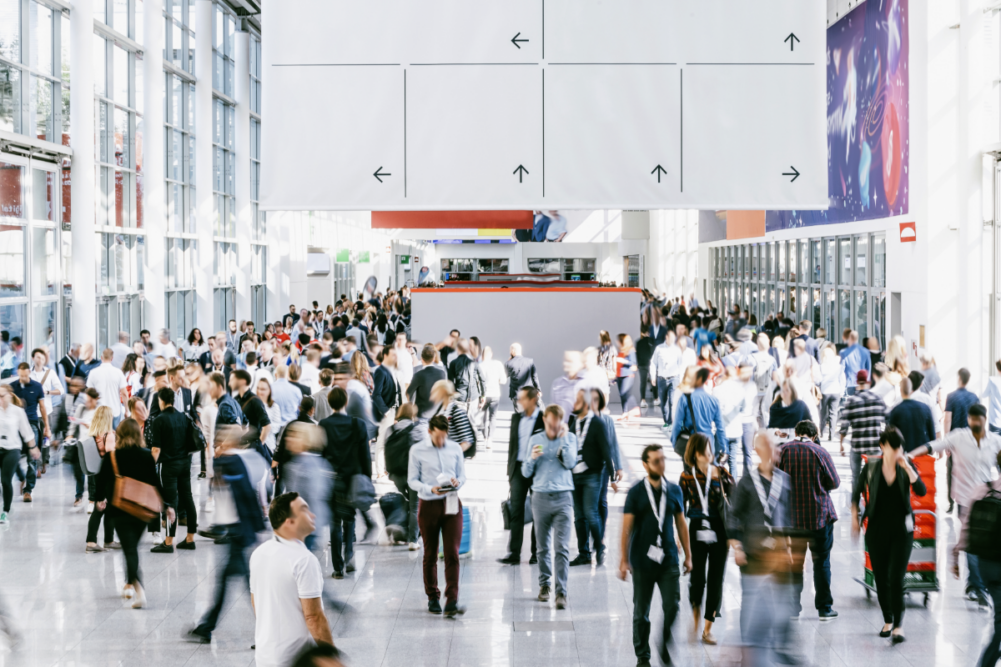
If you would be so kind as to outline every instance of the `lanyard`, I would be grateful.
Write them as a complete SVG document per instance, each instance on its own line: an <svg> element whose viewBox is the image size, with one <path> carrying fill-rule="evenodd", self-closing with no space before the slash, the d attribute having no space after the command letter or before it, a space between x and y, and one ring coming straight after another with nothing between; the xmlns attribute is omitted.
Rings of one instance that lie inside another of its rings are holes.
<svg viewBox="0 0 1001 667"><path fill-rule="evenodd" d="M782 489L782 482L781 477L773 475L770 492L766 498L761 480L759 471L755 468L751 468L750 474L760 502L763 508L765 517L765 525L771 529L771 520L775 509L776 509Z"/></svg>
<svg viewBox="0 0 1001 667"><path fill-rule="evenodd" d="M709 516L709 496L711 484L713 464L711 462L706 473L706 483L703 495L703 488L699 483L697 477L697 469L693 470L692 475L699 493L699 497L703 513L707 519Z"/></svg>
<svg viewBox="0 0 1001 667"><path fill-rule="evenodd" d="M662 480L661 496L659 505L655 503L651 485L648 478L644 480L645 488L651 508L657 521L657 526L658 532L656 546L661 547L662 545L661 537L663 533L663 522L666 511L666 500L667 490L663 485Z"/></svg>
<svg viewBox="0 0 1001 667"><path fill-rule="evenodd" d="M579 464L583 462L583 444L585 439L593 417L590 414L578 423L578 446L577 463ZM651 498L651 504L653 502Z"/></svg>

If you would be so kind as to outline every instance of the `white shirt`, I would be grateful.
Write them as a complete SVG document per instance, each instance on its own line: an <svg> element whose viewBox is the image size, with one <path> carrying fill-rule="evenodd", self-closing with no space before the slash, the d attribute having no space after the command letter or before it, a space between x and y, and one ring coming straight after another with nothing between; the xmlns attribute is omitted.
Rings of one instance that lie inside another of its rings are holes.
<svg viewBox="0 0 1001 667"><path fill-rule="evenodd" d="M102 362L101 365L91 371L86 384L87 388L94 388L100 393L99 406L106 406L110 408L114 418L121 417L122 407L120 391L128 387L123 372L108 362Z"/></svg>
<svg viewBox="0 0 1001 667"><path fill-rule="evenodd" d="M503 364L498 359L491 359L487 361L480 362L479 366L484 385L484 398L490 398L499 399L501 395L501 384L507 384L507 375Z"/></svg>
<svg viewBox="0 0 1001 667"><path fill-rule="evenodd" d="M399 382L404 386L409 385L412 380L414 373L414 361L409 347L395 347L397 358L396 374Z"/></svg>
<svg viewBox="0 0 1001 667"><path fill-rule="evenodd" d="M986 430L978 446L969 428L961 428L952 431L942 439L929 443L929 447L936 453L944 451L951 451L953 460L953 496L960 507L969 508L972 500L977 498L983 487L994 479L993 473L997 466L997 456L1001 448L1001 437Z"/></svg>
<svg viewBox="0 0 1001 667"><path fill-rule="evenodd" d="M12 403L7 409L0 408L0 449L21 451L23 442L27 442L34 439L34 434L28 422L25 411Z"/></svg>
<svg viewBox="0 0 1001 667"><path fill-rule="evenodd" d="M29 378L40 383L45 393L44 402L46 414L52 415L52 401L50 392L57 390L62 393L62 385L59 380L58 374L55 369L44 368L40 371L32 369Z"/></svg>
<svg viewBox="0 0 1001 667"><path fill-rule="evenodd" d="M153 357L161 356L165 359L178 358L180 356L174 343L169 341L165 344L158 341L154 343L153 352Z"/></svg>
<svg viewBox="0 0 1001 667"><path fill-rule="evenodd" d="M301 373L299 382L310 388L312 394L316 394L319 390L321 386L319 380L320 371L317 367L304 360L300 367Z"/></svg>
<svg viewBox="0 0 1001 667"><path fill-rule="evenodd" d="M110 346L114 353L112 363L116 368L121 368L129 354L133 352L132 348L130 345L120 342Z"/></svg>
<svg viewBox="0 0 1001 667"><path fill-rule="evenodd" d="M657 347L651 360L650 369L649 373L653 377L671 379L679 377L683 370L681 363L681 349L676 345L670 345L663 343Z"/></svg>
<svg viewBox="0 0 1001 667"><path fill-rule="evenodd" d="M250 589L253 596L256 614L255 633L256 652L255 659L257 667L287 667L302 650L315 644L306 624L300 600L320 598L324 587L321 567L316 557L299 541L291 541L275 536L256 549L250 557Z"/></svg>
<svg viewBox="0 0 1001 667"><path fill-rule="evenodd" d="M985 399L988 407L988 423L995 428L1001 428L1001 376L990 376L985 392L980 397L983 402Z"/></svg>

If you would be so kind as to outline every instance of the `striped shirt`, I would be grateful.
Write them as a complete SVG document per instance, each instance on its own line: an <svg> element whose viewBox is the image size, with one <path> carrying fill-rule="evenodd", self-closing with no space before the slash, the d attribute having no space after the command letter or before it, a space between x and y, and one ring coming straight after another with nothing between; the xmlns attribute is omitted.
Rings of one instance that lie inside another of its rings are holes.
<svg viewBox="0 0 1001 667"><path fill-rule="evenodd" d="M472 443L476 442L475 434L469 420L466 410L456 402L452 402L443 412L449 423L448 438L453 441L460 444L465 442Z"/></svg>
<svg viewBox="0 0 1001 667"><path fill-rule="evenodd" d="M885 425L887 407L881 398L870 390L866 390L849 397L841 413L840 432L844 437L851 428L851 444L853 451L868 455L879 453L879 436Z"/></svg>

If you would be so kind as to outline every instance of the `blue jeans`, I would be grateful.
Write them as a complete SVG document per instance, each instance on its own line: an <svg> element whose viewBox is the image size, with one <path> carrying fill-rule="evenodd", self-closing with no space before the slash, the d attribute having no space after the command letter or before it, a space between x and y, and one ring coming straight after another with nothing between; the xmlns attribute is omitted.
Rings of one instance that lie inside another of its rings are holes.
<svg viewBox="0 0 1001 667"><path fill-rule="evenodd" d="M979 558L973 554L967 553L968 574L966 587L980 593L986 593L987 590L981 575ZM961 523L964 521L969 511L969 507L958 506L958 516Z"/></svg>
<svg viewBox="0 0 1001 667"><path fill-rule="evenodd" d="M616 382L620 397L623 415L637 407L637 403L635 398L632 394L632 388L635 382L635 376L624 376L616 378Z"/></svg>
<svg viewBox="0 0 1001 667"><path fill-rule="evenodd" d="M550 586L555 573L555 591L557 595L566 595L569 569L569 544L571 535L573 498L571 491L549 492L534 492L532 510L538 550L539 580L540 586Z"/></svg>
<svg viewBox="0 0 1001 667"><path fill-rule="evenodd" d="M603 551L602 540L602 533L599 509L599 497L601 473L589 473L573 474L574 486L573 498L574 502L574 513L579 555L590 557L591 553L587 538L591 538L596 553Z"/></svg>
<svg viewBox="0 0 1001 667"><path fill-rule="evenodd" d="M756 424L752 423L743 424L743 429L741 438L728 439L728 466L731 476L735 475L737 454L741 448L743 451L742 460L743 464L742 475L746 475L752 464L751 452L753 449L753 441Z"/></svg>
<svg viewBox="0 0 1001 667"><path fill-rule="evenodd" d="M995 667L1001 655L1001 561L985 559L979 563L979 568L988 592L993 600L994 612L994 627L993 634L986 647L977 667Z"/></svg>
<svg viewBox="0 0 1001 667"><path fill-rule="evenodd" d="M800 600L804 586L803 570L807 547L809 547L813 563L813 573L815 592L815 606L818 611L830 611L832 606L830 554L833 547L833 522L820 529L792 539L792 551L793 555L792 570L793 602L792 609L793 615L797 615L802 609Z"/></svg>
<svg viewBox="0 0 1001 667"><path fill-rule="evenodd" d="M664 423L671 427L672 421L672 416L671 409L675 384L675 378L664 378L658 377L657 382L658 395Z"/></svg>
<svg viewBox="0 0 1001 667"><path fill-rule="evenodd" d="M650 610L655 586L660 589L663 613L663 624L662 637L658 643L662 657L667 655L667 646L671 638L672 627L680 607L680 572L678 564L674 563L663 567L658 570L646 570L634 569L632 573L633 581L633 640L635 655L639 661L651 659L650 641Z"/></svg>
<svg viewBox="0 0 1001 667"><path fill-rule="evenodd" d="M788 607L791 600L787 585L771 574L750 575L742 572L741 577L742 595L741 599L740 620L741 635L747 667L764 667L772 664L769 654L773 651L782 651L789 632L790 614Z"/></svg>
<svg viewBox="0 0 1001 667"><path fill-rule="evenodd" d="M852 480L852 487L854 490L857 479L862 469L862 452L857 451L853 446L849 454Z"/></svg>
<svg viewBox="0 0 1001 667"><path fill-rule="evenodd" d="M340 507L336 498L331 497L331 508L330 524L331 540L331 554L333 569L337 571L343 571L345 564L352 561L355 537L355 517L353 508Z"/></svg>

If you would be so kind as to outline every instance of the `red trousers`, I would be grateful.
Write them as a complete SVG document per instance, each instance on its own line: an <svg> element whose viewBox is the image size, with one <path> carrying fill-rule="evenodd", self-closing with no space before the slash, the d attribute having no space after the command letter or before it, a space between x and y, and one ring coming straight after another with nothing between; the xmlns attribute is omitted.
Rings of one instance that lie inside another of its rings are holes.
<svg viewBox="0 0 1001 667"><path fill-rule="evenodd" d="M445 510L446 503L445 499L430 501L420 499L418 509L418 523L424 544L423 571L425 590L429 600L440 600L440 591L438 587L437 564L439 545L439 532L442 536L445 570L446 588L445 592L446 604L457 602L459 590L459 551L463 528L463 517L461 500L459 504L459 511L454 515L446 515Z"/></svg>

